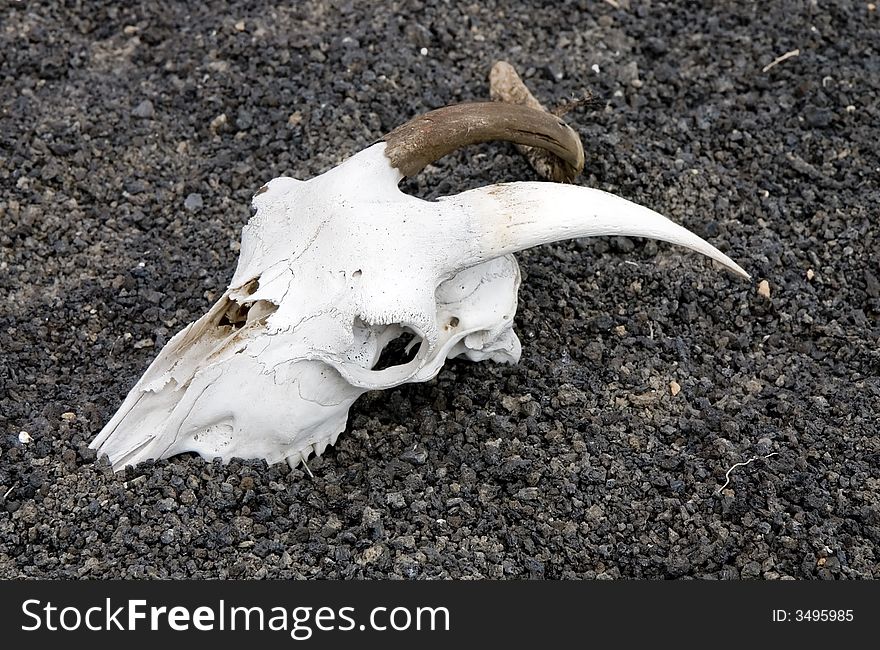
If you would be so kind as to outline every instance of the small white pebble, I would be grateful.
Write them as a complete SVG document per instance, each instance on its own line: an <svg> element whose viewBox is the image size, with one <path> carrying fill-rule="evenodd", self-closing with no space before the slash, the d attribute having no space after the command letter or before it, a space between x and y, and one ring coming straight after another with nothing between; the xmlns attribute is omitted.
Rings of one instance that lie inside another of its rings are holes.
<svg viewBox="0 0 880 650"><path fill-rule="evenodd" d="M33 440L29 433L25 431L20 431L18 438L21 444L26 444L31 443Z"/></svg>
<svg viewBox="0 0 880 650"><path fill-rule="evenodd" d="M234 25L235 30L241 32L245 31L246 26L245 21L241 20L237 22Z"/></svg>
<svg viewBox="0 0 880 650"><path fill-rule="evenodd" d="M762 280L759 284L757 290L757 294L767 299L771 298L770 286L767 280Z"/></svg>
<svg viewBox="0 0 880 650"><path fill-rule="evenodd" d="M681 390L681 386L673 379L669 384L670 393L673 397L677 395Z"/></svg>
<svg viewBox="0 0 880 650"><path fill-rule="evenodd" d="M227 117L225 113L221 113L214 118L210 123L210 128L215 131L225 126L227 122Z"/></svg>
<svg viewBox="0 0 880 650"><path fill-rule="evenodd" d="M600 68L598 64L593 64L591 67L591 68L596 74L600 74Z"/></svg>
<svg viewBox="0 0 880 650"><path fill-rule="evenodd" d="M423 56L427 56L428 52L428 49L424 47L420 49L420 54Z"/></svg>
<svg viewBox="0 0 880 650"><path fill-rule="evenodd" d="M76 420L76 414L73 412L66 412L61 415L62 419L68 422L72 422Z"/></svg>
<svg viewBox="0 0 880 650"><path fill-rule="evenodd" d="M807 270L806 275L807 280L811 281L815 276L814 270L810 268L810 269Z"/></svg>

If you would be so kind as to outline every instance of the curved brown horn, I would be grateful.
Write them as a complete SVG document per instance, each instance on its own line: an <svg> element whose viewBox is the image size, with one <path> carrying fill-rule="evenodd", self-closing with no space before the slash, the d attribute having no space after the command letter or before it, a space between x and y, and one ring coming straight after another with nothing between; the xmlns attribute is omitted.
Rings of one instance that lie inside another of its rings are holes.
<svg viewBox="0 0 880 650"><path fill-rule="evenodd" d="M498 61L492 66L489 76L490 97L492 101L521 105L541 111L548 111L530 91L512 65L505 61ZM543 149L517 144L516 148L527 160L540 178L554 182L573 183L582 170L574 167L564 160L552 153ZM566 109L585 103L585 99L565 106ZM561 117L560 108L549 112Z"/></svg>
<svg viewBox="0 0 880 650"><path fill-rule="evenodd" d="M417 117L388 133L383 139L387 143L385 152L394 167L407 177L415 175L429 164L466 145L496 140L503 140L548 150L572 167L578 174L584 165L584 152L579 136L559 118L549 113L524 106L497 102L484 102L453 105L438 109Z"/></svg>

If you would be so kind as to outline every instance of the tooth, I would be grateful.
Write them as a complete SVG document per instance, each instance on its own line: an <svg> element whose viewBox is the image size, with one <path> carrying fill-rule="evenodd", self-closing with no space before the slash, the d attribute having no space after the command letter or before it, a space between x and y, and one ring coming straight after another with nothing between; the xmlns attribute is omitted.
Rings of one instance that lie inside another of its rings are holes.
<svg viewBox="0 0 880 650"><path fill-rule="evenodd" d="M288 466L292 469L296 469L298 465L302 462L302 458L299 453L295 453L287 457Z"/></svg>
<svg viewBox="0 0 880 650"><path fill-rule="evenodd" d="M326 440L314 444L316 456L322 456L326 450L328 446L329 442Z"/></svg>

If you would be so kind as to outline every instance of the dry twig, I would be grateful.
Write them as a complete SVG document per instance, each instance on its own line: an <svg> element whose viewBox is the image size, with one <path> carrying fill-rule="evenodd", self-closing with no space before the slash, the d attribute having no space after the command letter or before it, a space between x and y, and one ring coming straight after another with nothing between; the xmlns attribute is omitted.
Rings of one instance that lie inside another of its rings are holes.
<svg viewBox="0 0 880 650"><path fill-rule="evenodd" d="M1 502L5 503L7 498L13 491L18 485L18 482L16 482L7 490L0 501Z"/></svg>
<svg viewBox="0 0 880 650"><path fill-rule="evenodd" d="M797 57L800 53L800 49L795 49L784 54L778 57L762 69L762 72L765 73L778 64L790 58Z"/></svg>
<svg viewBox="0 0 880 650"><path fill-rule="evenodd" d="M778 452L773 452L769 454L761 457L753 457L744 462L739 462L730 467L725 474L726 481L716 493L720 495L730 482L730 474L735 468L747 465L755 461L763 459L767 459L778 454Z"/></svg>

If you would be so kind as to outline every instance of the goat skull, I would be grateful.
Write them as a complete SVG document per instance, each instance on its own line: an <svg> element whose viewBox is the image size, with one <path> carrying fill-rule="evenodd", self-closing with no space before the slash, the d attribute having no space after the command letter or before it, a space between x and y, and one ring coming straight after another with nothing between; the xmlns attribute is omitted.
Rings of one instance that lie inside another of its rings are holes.
<svg viewBox="0 0 880 650"><path fill-rule="evenodd" d="M578 170L584 163L578 135L552 115L519 106L491 103L451 106L416 118L331 170L308 181L277 177L259 190L252 201L256 212L244 229L239 262L228 289L207 314L172 337L91 446L108 455L114 468L191 451L208 458L263 458L271 464L285 459L293 466L325 451L345 428L350 405L366 391L433 379L447 359L462 355L474 361L518 362L521 346L512 328L521 276L513 252L557 240L602 235L643 236L683 245L710 257L744 277L749 276L728 257L697 236L655 212L599 190L555 183L523 182L486 186L430 202L400 192L398 182L461 145L492 139L504 139L548 149ZM412 336L409 361L383 369L376 367L384 348L406 333Z"/></svg>

